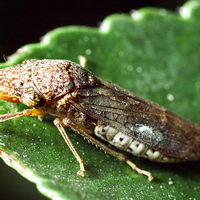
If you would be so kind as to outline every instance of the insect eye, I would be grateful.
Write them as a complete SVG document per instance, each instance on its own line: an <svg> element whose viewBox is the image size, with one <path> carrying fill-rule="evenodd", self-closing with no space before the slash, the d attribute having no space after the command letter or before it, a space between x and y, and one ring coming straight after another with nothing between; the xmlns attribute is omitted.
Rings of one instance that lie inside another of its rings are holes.
<svg viewBox="0 0 200 200"><path fill-rule="evenodd" d="M24 82L20 81L16 81L15 84L15 88L22 87L24 84Z"/></svg>
<svg viewBox="0 0 200 200"><path fill-rule="evenodd" d="M42 107L45 103L45 99L39 94L31 91L29 92L23 93L21 97L21 102L26 105L30 107Z"/></svg>

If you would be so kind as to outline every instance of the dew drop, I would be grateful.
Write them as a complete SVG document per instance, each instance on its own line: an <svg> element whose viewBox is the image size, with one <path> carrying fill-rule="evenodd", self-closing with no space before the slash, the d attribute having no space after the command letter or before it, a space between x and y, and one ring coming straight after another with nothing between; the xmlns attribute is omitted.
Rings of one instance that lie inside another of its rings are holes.
<svg viewBox="0 0 200 200"><path fill-rule="evenodd" d="M87 49L86 52L87 55L89 55L93 52L92 51L91 49Z"/></svg>
<svg viewBox="0 0 200 200"><path fill-rule="evenodd" d="M167 98L169 101L173 101L174 100L174 96L173 95L169 93L168 95L167 93Z"/></svg>

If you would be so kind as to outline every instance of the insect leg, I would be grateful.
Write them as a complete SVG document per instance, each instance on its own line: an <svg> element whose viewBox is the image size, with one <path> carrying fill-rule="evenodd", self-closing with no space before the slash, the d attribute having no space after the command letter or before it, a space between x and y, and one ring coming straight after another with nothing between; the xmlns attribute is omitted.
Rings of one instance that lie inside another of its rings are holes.
<svg viewBox="0 0 200 200"><path fill-rule="evenodd" d="M136 171L140 174L142 175L143 174L147 176L148 176L148 180L150 181L154 178L150 172L143 170L142 170L135 165L134 163L129 160L126 160L126 162L132 169Z"/></svg>
<svg viewBox="0 0 200 200"><path fill-rule="evenodd" d="M11 113L0 115L0 122L6 121L11 119L16 118L23 116L43 116L44 114L43 112L37 109L26 109L28 110L24 110L20 112L12 113Z"/></svg>
<svg viewBox="0 0 200 200"><path fill-rule="evenodd" d="M84 68L85 68L87 60L87 58L83 56L79 55L81 56L78 56L79 61L81 66Z"/></svg>
<svg viewBox="0 0 200 200"><path fill-rule="evenodd" d="M83 176L84 178L85 174L85 170L83 162L80 156L79 155L76 151L73 145L68 137L66 132L63 127L62 119L57 118L54 120L54 124L58 129L65 141L72 152L80 165L80 169L77 173L77 174Z"/></svg>
<svg viewBox="0 0 200 200"><path fill-rule="evenodd" d="M105 145L101 142L98 140L97 140L89 134L87 133L82 129L81 129L80 125L75 124L73 121L68 118L64 118L63 120L62 118L62 126L60 123L59 127L60 125L64 131L64 129L63 126L68 126L72 128L73 130L77 132L85 138L89 140L91 142L97 146L101 149L115 157L121 161L126 162L132 169L136 171L140 174L144 174L144 175L148 176L148 180L151 181L153 178L152 174L150 172L143 170L142 170L139 168L133 163L129 160L127 159L125 155L117 152L113 150L106 145ZM80 160L82 161L78 154L77 154ZM62 135L67 133L63 132ZM68 141L65 140L67 144L68 144ZM77 160L78 160L75 154L74 154ZM75 152L76 152L74 148L73 148ZM61 119L56 119L59 120ZM72 146L71 142L70 143ZM71 148L69 145L68 146ZM74 153L73 150L72 152ZM78 162L80 163L79 160Z"/></svg>

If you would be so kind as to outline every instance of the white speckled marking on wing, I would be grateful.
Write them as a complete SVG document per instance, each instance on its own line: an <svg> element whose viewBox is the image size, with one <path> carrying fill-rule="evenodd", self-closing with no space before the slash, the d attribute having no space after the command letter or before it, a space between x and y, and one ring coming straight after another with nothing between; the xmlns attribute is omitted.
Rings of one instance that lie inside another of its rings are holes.
<svg viewBox="0 0 200 200"><path fill-rule="evenodd" d="M156 160L160 158L159 157L161 156L161 153L158 151L154 151L154 152L150 149L148 149L146 153L147 157L152 160Z"/></svg>
<svg viewBox="0 0 200 200"><path fill-rule="evenodd" d="M143 143L137 142L139 141L134 140L130 145L128 149L126 150L129 152L135 155L140 155L145 151L146 147Z"/></svg>
<svg viewBox="0 0 200 200"><path fill-rule="evenodd" d="M109 126L97 125L95 128L94 132L95 134L96 135L102 139L108 141L108 142L118 133L117 130Z"/></svg>
<svg viewBox="0 0 200 200"><path fill-rule="evenodd" d="M140 157L144 157L151 160L163 162L170 162L174 159L165 156L158 151L155 151L149 148L144 144L139 142L140 141L135 140L129 136L126 135L121 132L119 132L115 129L109 126L101 125L97 125L95 128L94 133L95 135L108 142L114 146L120 149L128 152Z"/></svg>
<svg viewBox="0 0 200 200"><path fill-rule="evenodd" d="M119 132L112 138L114 139L110 140L110 143L117 147L121 149L126 150L127 148L133 140L134 139L130 139L132 138L120 132Z"/></svg>

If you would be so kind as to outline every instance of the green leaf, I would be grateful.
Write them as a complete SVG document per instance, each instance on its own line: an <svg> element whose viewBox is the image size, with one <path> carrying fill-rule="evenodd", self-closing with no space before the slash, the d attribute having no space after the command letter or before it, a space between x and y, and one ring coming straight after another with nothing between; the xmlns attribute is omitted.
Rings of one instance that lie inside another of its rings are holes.
<svg viewBox="0 0 200 200"><path fill-rule="evenodd" d="M181 8L180 15L161 9L145 8L134 12L131 16L126 14L115 14L107 17L98 29L94 28L75 26L58 28L46 34L40 44L29 44L18 50L16 54L12 55L6 63L2 63L0 67L8 67L21 62L27 58L50 59L69 59L77 63L79 54L87 57L88 61L86 67L97 75L148 99L153 101L190 120L200 124L200 72L199 67L200 43L199 39L200 29L200 3L196 1L190 1ZM156 163L143 159L139 159L129 155L130 159L141 168L152 172L155 178L152 182L148 182L147 177L137 174L128 165L117 160L86 141L81 136L66 128L67 133L79 154L83 159L86 169L86 177L84 178L76 175L79 165L53 124L53 117L47 115L42 122L35 117L23 117L0 123L0 153L2 158L12 167L28 179L36 183L40 192L52 199L105 199L196 199L200 198L199 192L200 188L200 162L194 162L171 164ZM24 105L12 105L4 101L0 101L0 114L14 112L25 109Z"/></svg>

